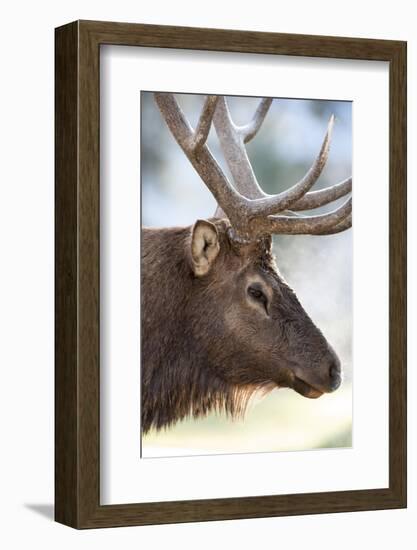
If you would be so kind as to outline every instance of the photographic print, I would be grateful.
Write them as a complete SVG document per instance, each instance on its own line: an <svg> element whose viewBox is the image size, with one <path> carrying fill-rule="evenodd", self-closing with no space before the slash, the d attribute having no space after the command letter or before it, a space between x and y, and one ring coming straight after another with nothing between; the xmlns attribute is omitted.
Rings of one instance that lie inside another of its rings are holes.
<svg viewBox="0 0 417 550"><path fill-rule="evenodd" d="M141 92L142 223L141 266L141 384L142 457L283 451L352 446L352 264L351 209L352 102L346 101L243 97Z"/></svg>

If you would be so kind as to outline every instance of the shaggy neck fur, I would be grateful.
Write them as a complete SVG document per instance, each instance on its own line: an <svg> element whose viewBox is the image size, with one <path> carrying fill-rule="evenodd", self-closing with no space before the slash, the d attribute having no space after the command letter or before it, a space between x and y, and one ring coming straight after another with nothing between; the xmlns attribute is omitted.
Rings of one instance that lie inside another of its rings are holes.
<svg viewBox="0 0 417 550"><path fill-rule="evenodd" d="M142 345L141 353L142 361L142 427L144 434L152 428L157 429L167 427L188 416L201 417L212 411L222 411L234 417L244 413L249 399L257 387L247 385L238 387L227 382L218 376L208 362L201 344L190 329L192 322L187 320L190 314L189 302L195 278L185 254L190 236L190 228L170 228L165 230L144 229L142 236L142 266L147 266L142 271L142 333L141 337Z"/></svg>

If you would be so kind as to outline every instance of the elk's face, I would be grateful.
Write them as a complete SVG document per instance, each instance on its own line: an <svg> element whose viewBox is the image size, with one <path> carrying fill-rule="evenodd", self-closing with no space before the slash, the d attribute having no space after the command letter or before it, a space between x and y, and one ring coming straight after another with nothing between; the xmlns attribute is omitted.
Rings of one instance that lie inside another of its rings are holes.
<svg viewBox="0 0 417 550"><path fill-rule="evenodd" d="M290 387L306 397L315 398L337 389L341 382L341 369L339 359L320 331L306 313L292 290L279 274L271 253L271 241L269 237L255 243L238 246L229 239L227 227L224 222L213 224L207 221L198 221L193 228L191 243L191 261L196 279L196 318L194 322L203 339L208 362L224 380L236 385L275 385L281 387Z"/></svg>

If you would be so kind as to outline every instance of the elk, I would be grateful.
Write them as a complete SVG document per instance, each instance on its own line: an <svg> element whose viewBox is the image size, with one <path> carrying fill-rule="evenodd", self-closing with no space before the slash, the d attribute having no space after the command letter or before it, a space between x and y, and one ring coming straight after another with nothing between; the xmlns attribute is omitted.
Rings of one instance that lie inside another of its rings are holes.
<svg viewBox="0 0 417 550"><path fill-rule="evenodd" d="M232 417L243 415L250 397L256 391L267 392L274 388L287 387L308 398L317 398L338 388L342 379L341 365L336 353L302 307L296 295L280 274L272 252L272 234L332 235L348 229L352 223L351 197L328 214L301 214L351 194L351 177L326 189L311 191L327 161L334 117L330 119L318 156L303 178L283 192L268 196L259 186L244 147L258 132L272 102L270 98L262 98L250 124L238 127L232 120L226 98L222 96L207 96L196 129L192 130L173 93L154 92L154 98L161 114L176 141L219 204L213 217L195 222L191 227L142 228L141 288L142 302L142 344L141 353L142 431L165 428L188 416L201 417L212 411L224 412ZM233 184L225 175L208 148L207 137L213 124L232 176Z"/></svg>

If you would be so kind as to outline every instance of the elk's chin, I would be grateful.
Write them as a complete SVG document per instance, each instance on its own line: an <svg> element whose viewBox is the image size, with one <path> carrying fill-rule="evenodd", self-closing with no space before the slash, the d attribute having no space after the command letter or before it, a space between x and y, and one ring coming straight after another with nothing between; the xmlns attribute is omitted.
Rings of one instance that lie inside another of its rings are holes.
<svg viewBox="0 0 417 550"><path fill-rule="evenodd" d="M293 382L292 387L296 392L305 397L312 399L318 398L323 395L324 392L319 390L308 384L299 378L295 377Z"/></svg>

